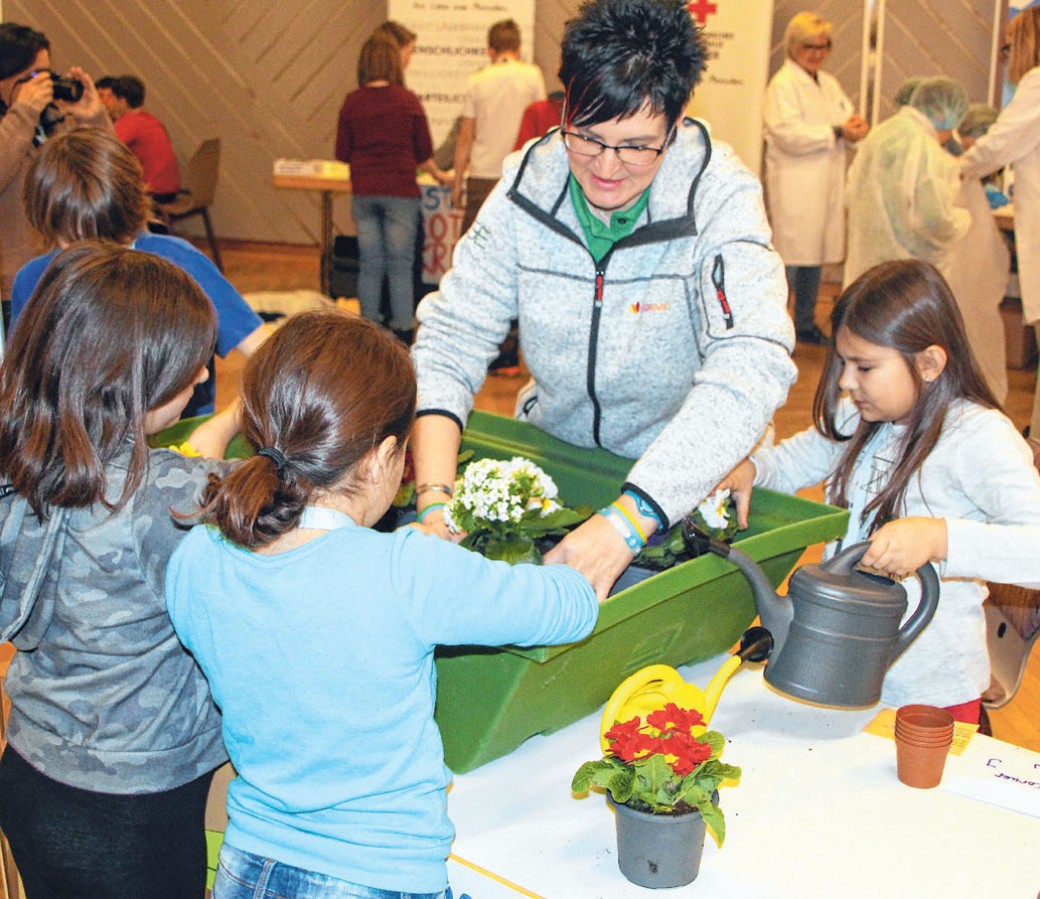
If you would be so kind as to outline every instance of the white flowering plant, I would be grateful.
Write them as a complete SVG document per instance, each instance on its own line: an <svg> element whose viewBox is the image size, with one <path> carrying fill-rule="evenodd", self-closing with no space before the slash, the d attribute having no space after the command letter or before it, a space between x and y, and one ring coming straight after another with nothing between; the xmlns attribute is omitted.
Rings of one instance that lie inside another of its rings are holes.
<svg viewBox="0 0 1040 899"><path fill-rule="evenodd" d="M711 537L724 542L730 542L737 532L738 528L734 502L729 489L720 489L708 496L689 516L690 520ZM682 535L681 522L658 540L655 534L635 559L635 564L649 568L664 569L691 557Z"/></svg>
<svg viewBox="0 0 1040 899"><path fill-rule="evenodd" d="M462 545L477 551L489 558L500 559L513 563L526 562L541 564L542 554L536 542L544 538L563 534L592 514L591 508L570 509L560 503L555 482L538 465L523 457L515 457L510 460L483 459L470 462L456 481L453 498L445 510L445 522L453 533L466 533Z"/></svg>

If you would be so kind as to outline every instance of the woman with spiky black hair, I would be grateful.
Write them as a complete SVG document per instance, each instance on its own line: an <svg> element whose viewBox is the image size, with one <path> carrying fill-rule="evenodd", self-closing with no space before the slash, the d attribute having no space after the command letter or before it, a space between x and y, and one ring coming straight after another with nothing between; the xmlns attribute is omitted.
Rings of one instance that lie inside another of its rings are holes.
<svg viewBox="0 0 1040 899"><path fill-rule="evenodd" d="M759 181L725 144L714 142L706 123L683 118L683 111L704 70L704 41L680 0L590 0L567 26L561 49L565 104L561 128L506 159L503 177L454 254L454 267L419 308L420 327L414 351L420 398L414 441L417 483L436 486L417 498L423 527L447 537L438 501L454 482L461 428L511 318L519 318L521 348L533 378L518 396L517 415L577 447L600 447L636 460L615 502L570 534L546 560L571 563L588 576L602 598L652 532L671 526L702 501L730 466L756 443L795 377L783 265L771 246Z"/></svg>

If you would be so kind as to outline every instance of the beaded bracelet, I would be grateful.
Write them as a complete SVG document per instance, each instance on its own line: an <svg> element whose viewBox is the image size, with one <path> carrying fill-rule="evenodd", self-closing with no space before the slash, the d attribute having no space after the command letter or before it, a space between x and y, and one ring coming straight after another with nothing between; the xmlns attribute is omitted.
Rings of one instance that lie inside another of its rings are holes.
<svg viewBox="0 0 1040 899"><path fill-rule="evenodd" d="M453 498L453 489L450 485L431 483L421 485L416 488L416 496L429 492L438 492L443 494L450 498Z"/></svg>
<svg viewBox="0 0 1040 899"><path fill-rule="evenodd" d="M630 515L616 503L601 510L598 513L604 516L622 538L632 553L637 555L646 542L645 537Z"/></svg>
<svg viewBox="0 0 1040 899"><path fill-rule="evenodd" d="M435 502L437 503L432 503L424 507L421 511L417 513L416 521L419 523L423 522L427 514L433 510L445 508L447 504L443 502Z"/></svg>

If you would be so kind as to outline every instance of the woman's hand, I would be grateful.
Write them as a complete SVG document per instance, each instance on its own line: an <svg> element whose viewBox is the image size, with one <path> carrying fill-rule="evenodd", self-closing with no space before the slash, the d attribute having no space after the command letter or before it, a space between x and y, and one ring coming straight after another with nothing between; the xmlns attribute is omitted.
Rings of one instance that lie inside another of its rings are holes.
<svg viewBox="0 0 1040 899"><path fill-rule="evenodd" d="M869 130L869 123L861 116L857 114L852 114L842 126L842 136L848 142L852 143L857 142L866 136Z"/></svg>
<svg viewBox="0 0 1040 899"><path fill-rule="evenodd" d="M92 78L80 67L72 66L66 76L81 81L83 85L83 93L80 99L75 102L57 101L57 105L64 111L72 112L78 118L91 118L100 114L104 109Z"/></svg>
<svg viewBox="0 0 1040 899"><path fill-rule="evenodd" d="M755 466L749 459L745 459L718 483L714 490L729 489L735 504L739 529L746 529L748 525L749 510L755 475Z"/></svg>
<svg viewBox="0 0 1040 899"><path fill-rule="evenodd" d="M591 583L600 602L606 600L610 590L623 571L633 561L633 554L619 534L603 515L596 514L570 533L545 556L545 564L566 564L582 573Z"/></svg>
<svg viewBox="0 0 1040 899"><path fill-rule="evenodd" d="M26 105L37 115L41 114L44 109L53 101L53 85L50 73L42 70L36 74L30 79L17 85L16 92L13 97L11 105L18 104Z"/></svg>
<svg viewBox="0 0 1040 899"><path fill-rule="evenodd" d="M921 517L908 517L889 522L881 527L870 539L871 546L860 562L861 567L873 569L895 578L902 578L914 572L928 562L945 561L947 553L947 527L944 519Z"/></svg>

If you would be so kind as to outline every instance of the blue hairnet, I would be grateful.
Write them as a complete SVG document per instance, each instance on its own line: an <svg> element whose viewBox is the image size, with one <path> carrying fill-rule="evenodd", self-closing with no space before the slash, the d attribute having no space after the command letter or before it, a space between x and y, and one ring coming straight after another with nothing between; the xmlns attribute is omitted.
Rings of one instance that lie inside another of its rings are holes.
<svg viewBox="0 0 1040 899"><path fill-rule="evenodd" d="M900 107L907 105L913 92L924 79L922 76L917 76L906 79L902 84L895 95L894 101L899 108Z"/></svg>
<svg viewBox="0 0 1040 899"><path fill-rule="evenodd" d="M910 98L909 105L921 111L939 131L952 130L958 125L968 105L967 97L962 87L954 80L942 77L926 78L915 88Z"/></svg>

